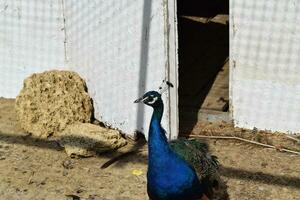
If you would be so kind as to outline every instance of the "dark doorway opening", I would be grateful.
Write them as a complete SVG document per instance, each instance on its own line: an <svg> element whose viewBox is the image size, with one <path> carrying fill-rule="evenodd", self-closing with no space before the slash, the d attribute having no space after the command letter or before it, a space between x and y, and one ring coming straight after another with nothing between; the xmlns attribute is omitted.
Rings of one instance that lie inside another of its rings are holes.
<svg viewBox="0 0 300 200"><path fill-rule="evenodd" d="M190 134L195 125L198 123L201 117L210 115L223 116L228 116L229 104L229 61L228 63L229 54L229 0L177 0L179 59L179 120L180 118L179 130L180 134Z"/></svg>

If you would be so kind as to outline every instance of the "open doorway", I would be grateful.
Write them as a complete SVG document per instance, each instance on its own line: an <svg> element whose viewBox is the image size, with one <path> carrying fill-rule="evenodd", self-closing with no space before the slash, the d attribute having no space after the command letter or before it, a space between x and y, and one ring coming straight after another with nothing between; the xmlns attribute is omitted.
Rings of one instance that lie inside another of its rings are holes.
<svg viewBox="0 0 300 200"><path fill-rule="evenodd" d="M179 122L179 134L189 134L202 116L217 116L206 118L220 119L228 117L229 103L229 23L229 0L201 0L203 1L193 0L188 1L182 0L177 0L178 29L179 59Z"/></svg>

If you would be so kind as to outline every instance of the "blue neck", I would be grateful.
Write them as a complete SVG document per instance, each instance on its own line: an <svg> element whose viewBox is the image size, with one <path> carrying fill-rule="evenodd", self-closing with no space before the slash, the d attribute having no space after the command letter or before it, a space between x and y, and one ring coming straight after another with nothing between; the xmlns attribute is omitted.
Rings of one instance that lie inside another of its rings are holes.
<svg viewBox="0 0 300 200"><path fill-rule="evenodd" d="M152 199L170 199L174 200L191 199L198 199L202 196L202 192L203 192L196 174L189 164L172 151L169 145L165 132L161 126L161 121L163 113L163 101L157 102L155 106L153 106L154 110L152 116L150 124L148 140L148 167L147 178L148 182L147 185L149 197Z"/></svg>
<svg viewBox="0 0 300 200"><path fill-rule="evenodd" d="M167 136L166 138L165 132L161 126L161 121L163 113L163 103L161 102L156 107L155 105L150 124L149 133L148 143L149 161L149 166L151 166L157 164L161 164L161 163L170 150L168 143Z"/></svg>

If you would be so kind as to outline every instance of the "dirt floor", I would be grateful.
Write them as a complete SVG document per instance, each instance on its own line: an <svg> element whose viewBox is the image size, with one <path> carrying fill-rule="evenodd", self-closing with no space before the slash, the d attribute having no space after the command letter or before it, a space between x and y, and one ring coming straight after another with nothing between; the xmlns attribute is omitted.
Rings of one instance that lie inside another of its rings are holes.
<svg viewBox="0 0 300 200"><path fill-rule="evenodd" d="M144 145L138 153L133 154L118 160L105 169L101 169L101 165L121 153L109 153L89 158L68 158L63 149L53 141L47 141L33 138L27 134L19 127L14 110L14 100L0 99L0 199L6 200L11 199L33 200L52 199L58 200L71 199L85 199L116 200L147 200L146 187L147 149ZM230 140L209 140L212 152L220 159L222 178L227 186L228 199L236 200L253 199L279 199L290 200L300 199L300 156L280 152L276 150ZM199 126L194 129L193 134L201 133L203 127ZM125 152L132 147L129 146L120 150ZM294 144L293 149L298 150L299 144ZM210 132L205 129L204 133ZM243 129L238 131L242 133Z"/></svg>

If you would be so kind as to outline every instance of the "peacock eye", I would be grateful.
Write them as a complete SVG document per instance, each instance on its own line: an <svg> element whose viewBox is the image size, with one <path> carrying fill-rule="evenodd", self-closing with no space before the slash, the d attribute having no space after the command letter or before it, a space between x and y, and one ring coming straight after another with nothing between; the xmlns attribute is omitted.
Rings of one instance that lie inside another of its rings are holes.
<svg viewBox="0 0 300 200"><path fill-rule="evenodd" d="M147 103L151 105L152 104L154 104L157 100L159 98L152 95L148 97L147 102Z"/></svg>

